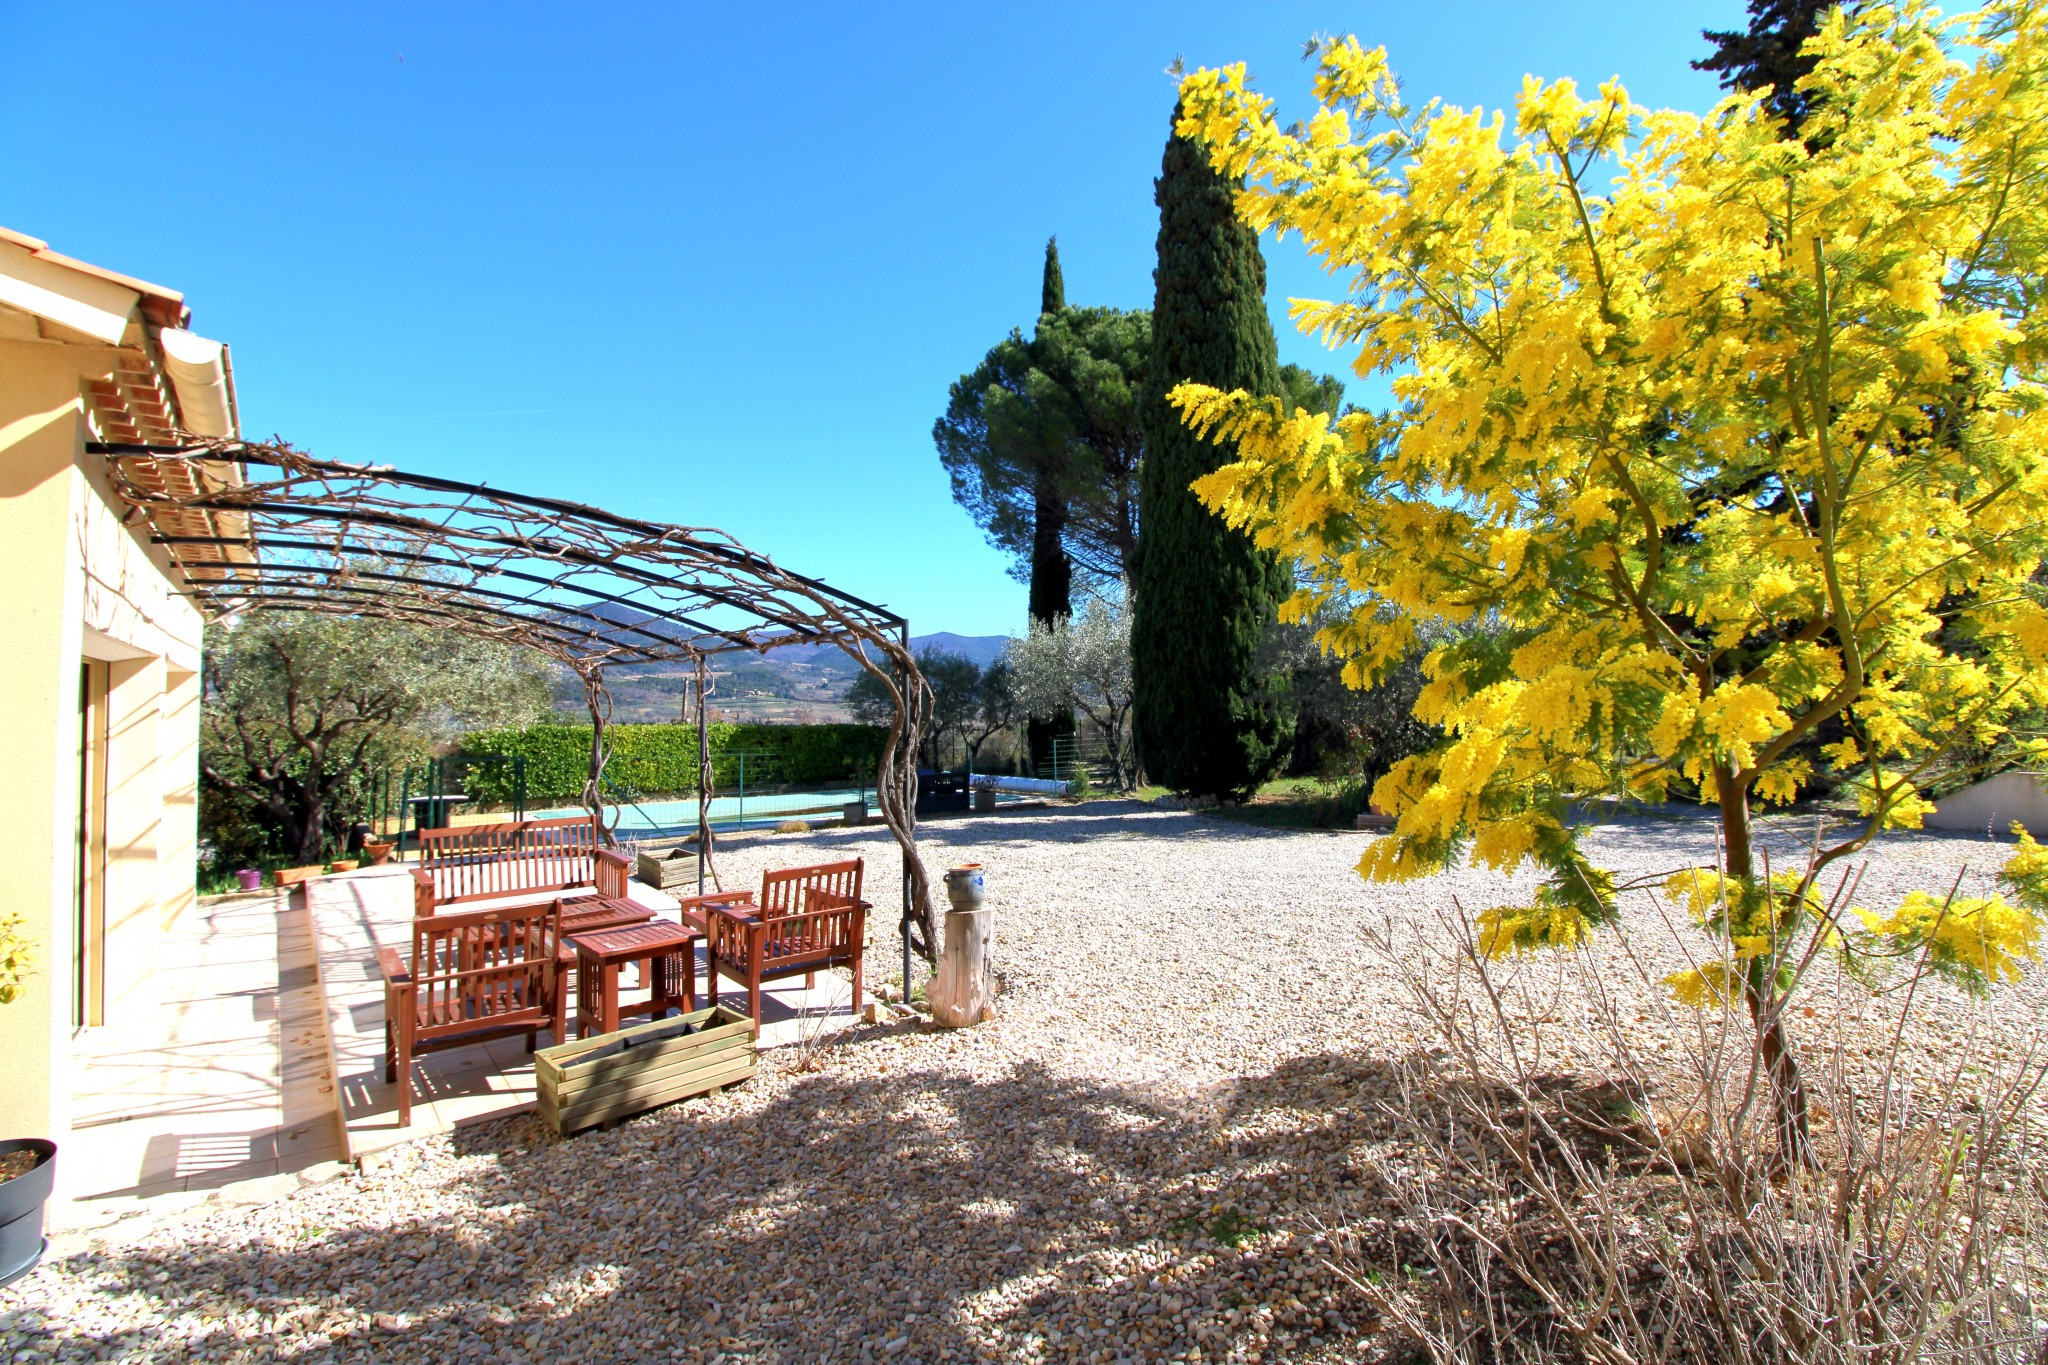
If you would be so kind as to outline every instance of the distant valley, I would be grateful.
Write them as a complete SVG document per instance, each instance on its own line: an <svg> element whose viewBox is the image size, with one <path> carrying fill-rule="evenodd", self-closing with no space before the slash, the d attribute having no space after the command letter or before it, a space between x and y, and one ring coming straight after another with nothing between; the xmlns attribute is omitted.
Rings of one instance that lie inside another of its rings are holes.
<svg viewBox="0 0 2048 1365"><path fill-rule="evenodd" d="M732 654L712 659L709 669L713 684L708 709L714 719L763 723L831 723L852 719L841 699L860 667L836 645L791 645L761 654ZM606 678L614 702L614 721L644 723L675 721L684 717L686 700L694 686L694 672L678 662L621 666L607 671ZM913 650L935 648L986 665L1000 658L1008 636L966 636L939 632L912 638ZM556 709L568 719L582 713L581 690L566 678L556 686Z"/></svg>

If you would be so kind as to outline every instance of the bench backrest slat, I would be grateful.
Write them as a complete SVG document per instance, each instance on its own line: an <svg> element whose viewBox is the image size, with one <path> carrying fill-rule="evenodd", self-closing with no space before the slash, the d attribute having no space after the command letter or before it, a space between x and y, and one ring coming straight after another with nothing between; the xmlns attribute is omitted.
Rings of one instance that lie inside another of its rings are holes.
<svg viewBox="0 0 2048 1365"><path fill-rule="evenodd" d="M589 816L581 816L420 830L418 867L433 877L436 903L458 903L524 893L564 890L593 885L595 878L594 855L597 844L593 823Z"/></svg>

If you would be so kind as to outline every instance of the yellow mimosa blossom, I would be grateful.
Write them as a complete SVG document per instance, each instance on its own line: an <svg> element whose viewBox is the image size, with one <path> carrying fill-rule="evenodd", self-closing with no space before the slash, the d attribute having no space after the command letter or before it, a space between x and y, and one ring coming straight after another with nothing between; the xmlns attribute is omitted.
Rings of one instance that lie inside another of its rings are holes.
<svg viewBox="0 0 2048 1365"><path fill-rule="evenodd" d="M1743 988L1743 975L1728 962L1712 962L1699 968L1673 973L1663 979L1679 1003L1699 1009L1728 1007L1740 998Z"/></svg>
<svg viewBox="0 0 2048 1365"><path fill-rule="evenodd" d="M1591 937L1592 924L1571 906L1538 906L1495 907L1482 912L1478 919L1478 946L1489 958L1542 949L1574 947Z"/></svg>
<svg viewBox="0 0 2048 1365"><path fill-rule="evenodd" d="M1926 950L1933 964L1949 971L1973 990L2021 978L2021 963L2038 961L2039 921L2033 913L2007 903L2002 897L1942 899L1924 891L1914 891L1889 915L1858 912L1869 930L1906 948Z"/></svg>

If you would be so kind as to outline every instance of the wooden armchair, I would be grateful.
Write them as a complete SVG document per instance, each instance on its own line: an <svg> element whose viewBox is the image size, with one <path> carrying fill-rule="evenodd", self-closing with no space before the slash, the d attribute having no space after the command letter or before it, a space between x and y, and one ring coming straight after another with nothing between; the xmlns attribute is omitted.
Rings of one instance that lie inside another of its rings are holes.
<svg viewBox="0 0 2048 1365"><path fill-rule="evenodd" d="M767 872L759 901L750 897L706 897L702 911L706 926L711 999L715 1000L720 971L747 988L749 1017L760 1023L762 983L802 973L811 987L820 968L851 968L854 1012L861 1010L866 903L859 898L863 862L857 859L849 862Z"/></svg>
<svg viewBox="0 0 2048 1365"><path fill-rule="evenodd" d="M377 953L386 986L386 1081L398 1085L398 1115L401 1128L410 1123L412 1058L419 1053L525 1032L529 1052L536 1046L538 1030L548 1028L557 1042L566 1041L566 998L556 964L561 922L558 902L415 918L413 922L413 949L409 965L391 948Z"/></svg>
<svg viewBox="0 0 2048 1365"><path fill-rule="evenodd" d="M709 934L708 916L711 906L755 907L753 912L770 916L798 912L806 908L804 899L808 890L822 890L859 903L865 862L858 858L842 862L768 871L764 873L759 899L751 889L679 898L683 922Z"/></svg>

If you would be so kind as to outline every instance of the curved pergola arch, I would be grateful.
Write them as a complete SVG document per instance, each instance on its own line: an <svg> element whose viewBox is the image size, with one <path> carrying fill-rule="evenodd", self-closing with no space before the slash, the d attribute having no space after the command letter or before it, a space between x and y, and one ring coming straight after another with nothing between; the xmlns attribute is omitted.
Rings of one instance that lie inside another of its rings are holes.
<svg viewBox="0 0 2048 1365"><path fill-rule="evenodd" d="M212 620L258 611L298 611L407 621L531 648L579 677L593 724L592 755L582 798L608 841L614 824L602 791L612 707L604 670L624 664L683 662L694 668L701 730L708 659L802 643L838 646L884 686L896 707L876 776L877 806L903 853L905 941L929 961L937 948L931 887L915 841L916 747L929 717L930 693L910 651L906 618L811 577L790 571L714 528L679 526L626 517L584 504L372 465L321 460L279 439L263 442L193 436L172 445L95 444L117 495L150 524L151 539L173 559L201 611Z"/></svg>

